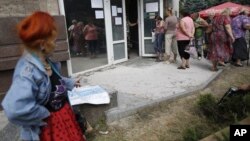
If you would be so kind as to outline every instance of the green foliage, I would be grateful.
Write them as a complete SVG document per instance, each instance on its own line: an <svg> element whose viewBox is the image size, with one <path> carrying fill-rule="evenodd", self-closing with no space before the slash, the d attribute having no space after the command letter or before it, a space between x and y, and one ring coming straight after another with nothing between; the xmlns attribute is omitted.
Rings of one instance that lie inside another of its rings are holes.
<svg viewBox="0 0 250 141"><path fill-rule="evenodd" d="M217 140L218 141L230 141L230 136L229 132L225 132L227 133L223 132L222 131L221 136L216 136L215 134L215 136Z"/></svg>
<svg viewBox="0 0 250 141"><path fill-rule="evenodd" d="M217 106L217 102L214 96L210 94L205 94L207 95L201 95L199 98L199 99L197 103L198 107L207 118L213 120L217 120L217 117L219 117L219 114L217 108L218 110Z"/></svg>
<svg viewBox="0 0 250 141"><path fill-rule="evenodd" d="M250 111L250 96L249 94L245 94L239 93L237 95L230 97L226 97L224 101L219 105L218 106L217 101L214 96L210 94L202 95L200 97L197 103L198 107L203 114L210 120L214 121L214 122L223 124L224 123L230 123L235 122L246 117Z"/></svg>
<svg viewBox="0 0 250 141"><path fill-rule="evenodd" d="M202 131L196 127L192 127L187 129L184 131L183 137L183 141L195 141L199 140L202 136L200 131Z"/></svg>

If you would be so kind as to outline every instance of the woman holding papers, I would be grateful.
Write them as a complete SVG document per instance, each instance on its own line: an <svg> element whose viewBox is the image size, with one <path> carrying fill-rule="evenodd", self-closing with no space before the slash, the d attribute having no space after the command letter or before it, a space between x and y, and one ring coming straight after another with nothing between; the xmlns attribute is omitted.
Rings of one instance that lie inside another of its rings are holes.
<svg viewBox="0 0 250 141"><path fill-rule="evenodd" d="M16 66L12 84L5 97L2 104L6 115L11 122L21 127L21 139L32 141L36 140L45 141L59 141L63 140L72 141L84 141L86 140L76 120L75 115L67 100L67 91L80 84L75 80L63 77L59 73L59 65L52 62L49 57L53 52L56 46L55 42L57 35L57 30L55 20L47 13L38 11L23 19L18 25L18 34L23 43L24 51L23 55L19 60Z"/></svg>

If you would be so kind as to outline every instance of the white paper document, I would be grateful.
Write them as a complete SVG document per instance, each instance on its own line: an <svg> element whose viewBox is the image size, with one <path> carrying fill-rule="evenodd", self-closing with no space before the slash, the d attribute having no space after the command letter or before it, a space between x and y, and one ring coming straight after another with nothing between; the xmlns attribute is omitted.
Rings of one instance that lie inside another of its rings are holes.
<svg viewBox="0 0 250 141"><path fill-rule="evenodd" d="M117 13L122 13L122 8L117 7L119 8L117 8Z"/></svg>
<svg viewBox="0 0 250 141"><path fill-rule="evenodd" d="M122 25L122 18L120 17L115 17L115 25Z"/></svg>
<svg viewBox="0 0 250 141"><path fill-rule="evenodd" d="M96 19L104 19L104 14L103 10L97 10L96 9L95 14Z"/></svg>
<svg viewBox="0 0 250 141"><path fill-rule="evenodd" d="M152 12L158 12L158 2L153 2L151 3L146 3L146 11L147 13Z"/></svg>
<svg viewBox="0 0 250 141"><path fill-rule="evenodd" d="M103 8L103 4L102 0L91 0L91 7L94 8Z"/></svg>
<svg viewBox="0 0 250 141"><path fill-rule="evenodd" d="M68 98L71 105L77 105L86 103L91 104L106 104L110 103L110 98L108 92L106 91L101 87L97 85L95 86L81 87L75 88L71 91L68 91Z"/></svg>
<svg viewBox="0 0 250 141"><path fill-rule="evenodd" d="M117 16L117 6L112 6L112 16Z"/></svg>

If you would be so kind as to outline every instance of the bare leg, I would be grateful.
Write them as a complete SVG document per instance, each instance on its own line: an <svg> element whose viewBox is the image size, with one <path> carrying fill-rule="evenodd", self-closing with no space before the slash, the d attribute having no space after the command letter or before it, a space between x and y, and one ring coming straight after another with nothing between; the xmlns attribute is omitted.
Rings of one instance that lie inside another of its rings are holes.
<svg viewBox="0 0 250 141"><path fill-rule="evenodd" d="M213 67L212 65L212 71L217 71L218 70L217 67L218 62L217 61L213 61L212 63Z"/></svg>
<svg viewBox="0 0 250 141"><path fill-rule="evenodd" d="M186 63L185 67L188 68L190 67L189 60L188 58L186 61Z"/></svg>

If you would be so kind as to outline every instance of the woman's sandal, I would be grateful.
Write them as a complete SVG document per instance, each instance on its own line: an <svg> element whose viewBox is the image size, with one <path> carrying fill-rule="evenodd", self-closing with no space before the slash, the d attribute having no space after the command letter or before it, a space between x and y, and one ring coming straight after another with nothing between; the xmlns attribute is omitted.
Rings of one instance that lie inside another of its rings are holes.
<svg viewBox="0 0 250 141"><path fill-rule="evenodd" d="M190 66L188 65L186 65L186 68L190 68Z"/></svg>
<svg viewBox="0 0 250 141"><path fill-rule="evenodd" d="M243 67L243 65L241 64L235 64L236 67Z"/></svg>
<svg viewBox="0 0 250 141"><path fill-rule="evenodd" d="M176 69L187 69L185 67L181 66L180 66Z"/></svg>
<svg viewBox="0 0 250 141"><path fill-rule="evenodd" d="M218 68L211 68L211 71L215 72L218 71Z"/></svg>

